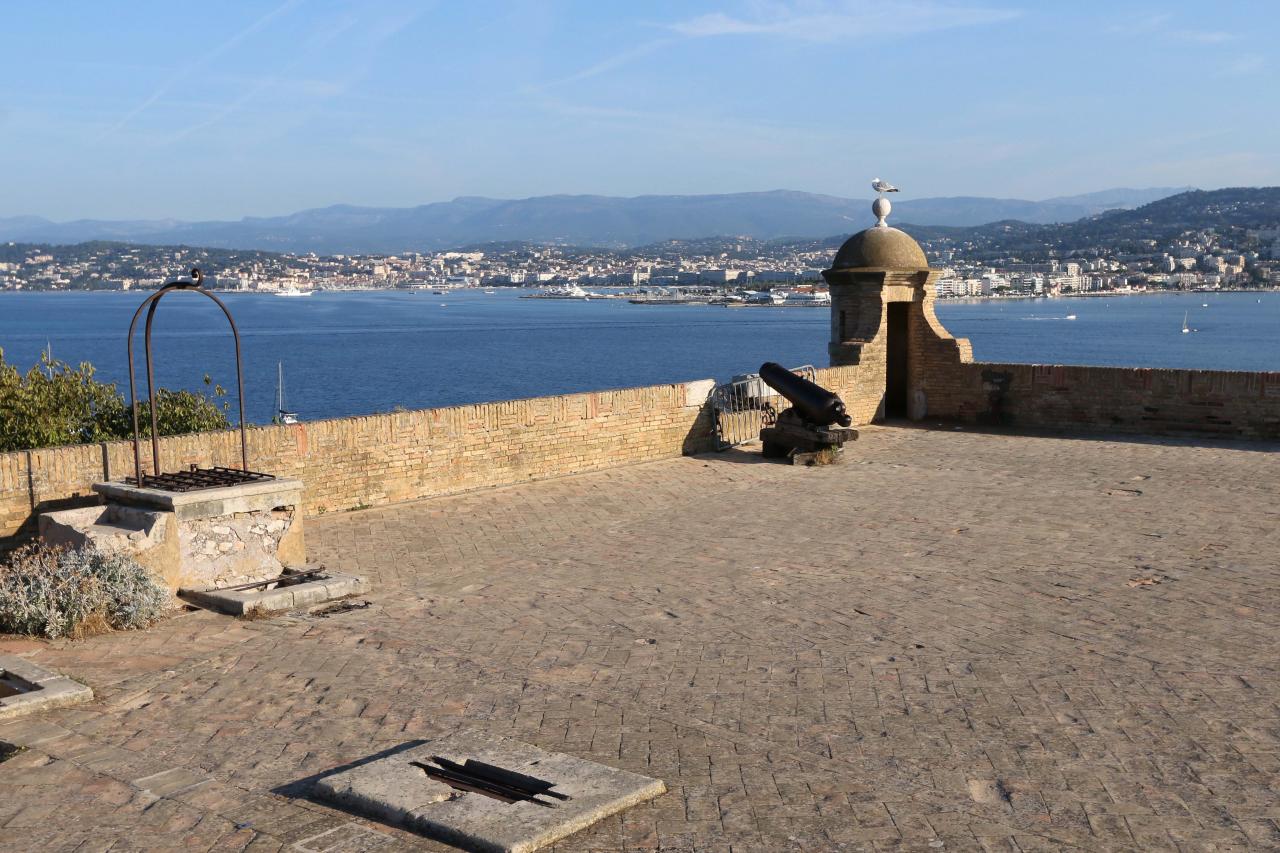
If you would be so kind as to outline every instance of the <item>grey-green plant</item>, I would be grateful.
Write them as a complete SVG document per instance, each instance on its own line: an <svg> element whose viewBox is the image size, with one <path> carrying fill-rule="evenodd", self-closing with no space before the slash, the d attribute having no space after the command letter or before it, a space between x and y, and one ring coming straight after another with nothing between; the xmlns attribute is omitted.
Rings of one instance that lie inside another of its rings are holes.
<svg viewBox="0 0 1280 853"><path fill-rule="evenodd" d="M102 629L134 629L147 627L160 619L171 605L170 595L145 568L124 553L99 551L95 548L59 548L38 541L18 549L0 566L0 632L57 638L76 637Z"/></svg>

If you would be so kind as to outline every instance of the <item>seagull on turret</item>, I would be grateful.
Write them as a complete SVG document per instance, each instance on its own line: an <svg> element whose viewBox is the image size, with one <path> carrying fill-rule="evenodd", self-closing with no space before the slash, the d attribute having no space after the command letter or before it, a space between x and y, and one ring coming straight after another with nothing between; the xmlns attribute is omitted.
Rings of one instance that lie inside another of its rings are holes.
<svg viewBox="0 0 1280 853"><path fill-rule="evenodd" d="M899 189L893 185L877 177L872 179L872 187L876 192L881 194L891 192L899 192Z"/></svg>

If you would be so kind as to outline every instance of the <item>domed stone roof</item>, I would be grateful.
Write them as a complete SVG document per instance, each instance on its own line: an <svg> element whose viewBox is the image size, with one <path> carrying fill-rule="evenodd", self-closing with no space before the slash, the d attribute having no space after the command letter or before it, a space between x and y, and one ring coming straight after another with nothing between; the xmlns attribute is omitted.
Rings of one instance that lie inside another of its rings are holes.
<svg viewBox="0 0 1280 853"><path fill-rule="evenodd" d="M915 240L903 231L884 225L877 225L853 235L838 250L831 269L866 267L900 269L928 269L928 262L923 250Z"/></svg>

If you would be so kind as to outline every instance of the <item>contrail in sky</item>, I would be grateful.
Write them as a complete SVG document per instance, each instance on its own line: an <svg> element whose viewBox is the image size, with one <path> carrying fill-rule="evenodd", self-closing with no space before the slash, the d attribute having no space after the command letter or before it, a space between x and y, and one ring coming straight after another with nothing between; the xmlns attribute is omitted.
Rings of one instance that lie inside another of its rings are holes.
<svg viewBox="0 0 1280 853"><path fill-rule="evenodd" d="M273 20L300 5L304 0L287 0L282 4L235 34L211 50L201 52L196 59L171 76L143 102L126 114L102 134L101 138L114 134L155 103L191 72L234 47L245 39L264 27Z"/></svg>

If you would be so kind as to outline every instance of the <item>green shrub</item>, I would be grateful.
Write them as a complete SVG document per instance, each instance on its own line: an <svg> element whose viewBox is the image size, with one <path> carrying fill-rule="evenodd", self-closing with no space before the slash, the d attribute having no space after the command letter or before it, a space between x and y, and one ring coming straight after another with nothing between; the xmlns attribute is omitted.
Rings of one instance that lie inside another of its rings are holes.
<svg viewBox="0 0 1280 853"><path fill-rule="evenodd" d="M16 550L0 568L0 633L39 635L51 638L83 636L111 629L130 629L147 627L161 618L170 604L169 592L157 583L144 568L126 555L100 552L93 548L67 549L35 543Z"/></svg>
<svg viewBox="0 0 1280 853"><path fill-rule="evenodd" d="M16 366L6 363L0 348L0 452L121 439L133 436L132 409L114 384L98 381L93 365L82 362L77 368L44 353L39 364L22 373ZM204 377L210 393L156 389L157 430L163 435L225 429L230 426L224 389ZM140 429L143 435L150 435L150 400L139 400Z"/></svg>

